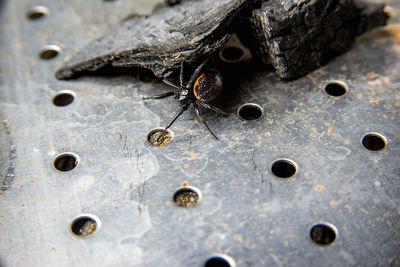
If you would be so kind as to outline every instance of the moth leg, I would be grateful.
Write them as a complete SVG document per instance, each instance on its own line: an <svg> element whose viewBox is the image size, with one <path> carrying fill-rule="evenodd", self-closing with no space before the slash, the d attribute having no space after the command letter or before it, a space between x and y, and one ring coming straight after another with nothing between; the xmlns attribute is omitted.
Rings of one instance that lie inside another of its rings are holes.
<svg viewBox="0 0 400 267"><path fill-rule="evenodd" d="M173 118L171 120L167 125L164 130L166 131L167 129L171 127L173 123L177 120L179 116L183 114L183 112L184 112L188 109L181 108L181 110L175 114Z"/></svg>
<svg viewBox="0 0 400 267"><path fill-rule="evenodd" d="M175 95L175 92L167 92L169 93L165 93L161 94L148 97L144 97L142 98L143 100L156 99L160 99Z"/></svg>
<svg viewBox="0 0 400 267"><path fill-rule="evenodd" d="M184 61L181 62L180 77L180 86L183 87L184 85Z"/></svg>
<svg viewBox="0 0 400 267"><path fill-rule="evenodd" d="M179 91L183 89L186 89L184 88L183 88L174 82L164 78L163 80L162 78L162 82L163 82L168 85Z"/></svg>
<svg viewBox="0 0 400 267"><path fill-rule="evenodd" d="M208 61L210 59L208 58L202 62L196 69L193 73L188 83L187 84L186 88L191 89L193 86L195 81L198 77L199 76L202 69Z"/></svg>
<svg viewBox="0 0 400 267"><path fill-rule="evenodd" d="M193 102L194 108L197 115L200 120L205 126L208 130L214 137L214 138L218 140L218 138L209 127L206 121L205 120L202 116L199 109L197 104L195 103L197 102Z"/></svg>
<svg viewBox="0 0 400 267"><path fill-rule="evenodd" d="M162 141L162 137L163 139L167 133L167 129L171 127L173 123L177 120L179 116L183 114L183 112L187 110L188 109L182 108L181 109L178 113L177 112L174 116L164 129L163 132L163 134L159 136L159 139L158 137L157 142L161 142Z"/></svg>
<svg viewBox="0 0 400 267"><path fill-rule="evenodd" d="M221 114L225 116L226 116L230 115L226 112L222 110L210 105L206 103L201 101L197 101L199 104L205 108L212 110L217 113Z"/></svg>

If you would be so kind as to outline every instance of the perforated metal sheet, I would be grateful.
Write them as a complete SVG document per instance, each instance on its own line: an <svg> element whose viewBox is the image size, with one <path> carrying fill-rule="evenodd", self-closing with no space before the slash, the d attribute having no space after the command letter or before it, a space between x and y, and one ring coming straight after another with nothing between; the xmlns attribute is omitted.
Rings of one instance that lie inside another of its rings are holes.
<svg viewBox="0 0 400 267"><path fill-rule="evenodd" d="M238 266L378 266L398 266L400 258L400 157L400 23L399 14L392 17L391 25L362 37L350 51L309 75L294 81L281 81L268 69L251 69L242 75L227 76L222 107L231 114L226 118L208 111L205 116L210 126L221 140L216 141L197 120L193 111L186 112L172 127L174 138L171 143L163 147L153 147L146 142L146 135L151 129L165 125L179 107L174 99L143 102L142 97L168 91L167 86L160 83L143 83L135 75L91 76L69 81L57 81L53 73L73 53L132 13L149 14L157 1L45 1L4 1L0 2L0 115L3 122L0 131L0 266L201 266L213 254L228 254ZM180 208L173 204L172 195L182 184L196 187L201 193L201 200L191 209ZM318 246L310 238L310 227L321 222L329 223L337 228L336 242L328 246ZM70 226L75 217L84 214L95 215L97 227L93 234L84 239L71 234ZM291 159L297 166L296 176L288 179L277 178L271 171L271 166L277 159ZM58 172L53 165L54 159L63 152L73 152L80 158L77 167L68 172ZM387 147L379 152L367 150L361 143L362 136L372 132L381 134L387 141ZM241 120L236 111L244 103L256 103L263 108L263 117L254 121ZM339 97L330 96L323 89L330 80L340 80L348 84L348 93ZM52 97L62 90L71 90L76 96L73 103L64 107L53 106ZM61 53L53 59L43 60L37 56L42 47L49 44L61 46ZM49 14L37 20L29 20L25 14L36 4L47 6ZM400 14L400 4L397 0L387 1L395 13Z"/></svg>

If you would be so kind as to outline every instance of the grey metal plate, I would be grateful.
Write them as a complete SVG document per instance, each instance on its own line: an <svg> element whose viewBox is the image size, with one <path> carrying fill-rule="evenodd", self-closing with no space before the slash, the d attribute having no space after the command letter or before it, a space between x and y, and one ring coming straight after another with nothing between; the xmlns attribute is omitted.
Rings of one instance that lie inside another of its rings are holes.
<svg viewBox="0 0 400 267"><path fill-rule="evenodd" d="M59 81L54 78L54 71L74 52L133 12L147 15L158 1L77 1L4 1L0 2L0 115L3 122L0 131L0 180L2 188L0 199L0 266L202 266L207 258L215 254L231 255L237 266L354 266L399 265L400 249L400 89L400 15L392 18L390 26L373 32L360 39L351 50L310 75L294 81L281 81L269 69L259 69L236 80L228 79L224 108L231 114L226 118L209 111L205 115L210 126L221 139L216 142L197 120L193 111L186 112L173 126L174 140L164 147L153 147L146 142L146 135L152 129L166 124L178 107L174 99L143 102L142 97L168 91L166 84L141 82L132 75L82 77L77 80ZM183 183L199 188L202 199L191 209L178 208L172 201L172 195ZM82 213L96 215L99 223L94 234L86 238L75 237L70 230L71 221ZM327 222L335 226L338 232L336 241L328 246L319 246L310 240L310 230L313 224ZM284 179L274 176L271 171L271 164L279 158L292 159L299 169L293 178ZM79 165L69 173L54 170L53 161L62 151L79 154ZM239 106L248 102L259 104L264 109L263 117L254 121L244 121L235 114ZM370 132L379 133L387 139L387 147L380 152L368 151L361 143L362 136ZM348 83L349 91L341 97L332 97L323 91L325 84L332 80L340 80ZM74 103L64 107L53 106L52 98L59 90L72 90L76 96ZM41 60L38 56L39 49L48 44L57 44L63 49L55 59ZM25 13L35 4L45 5L51 13L38 20L28 20ZM396 0L387 1L399 15L400 3Z"/></svg>

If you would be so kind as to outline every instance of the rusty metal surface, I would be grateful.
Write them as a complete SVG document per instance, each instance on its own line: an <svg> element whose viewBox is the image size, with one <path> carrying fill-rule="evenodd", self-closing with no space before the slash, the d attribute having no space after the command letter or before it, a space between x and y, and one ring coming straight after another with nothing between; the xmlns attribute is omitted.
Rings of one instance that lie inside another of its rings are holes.
<svg viewBox="0 0 400 267"><path fill-rule="evenodd" d="M148 131L166 124L178 107L174 98L143 103L142 97L168 91L168 86L156 82L144 83L133 75L91 76L69 81L57 81L53 75L66 58L127 16L132 13L149 14L157 1L42 1L35 3L48 7L49 14L37 20L29 20L25 15L33 5L31 1L4 1L0 2L0 114L2 122L0 133L0 266L202 266L211 255L228 254L238 266L355 266L398 265L400 244L400 72L400 3L396 0L388 1L394 14L390 25L362 37L350 51L309 75L294 81L282 81L269 69L251 69L241 76L226 77L227 89L222 97L223 107L231 114L225 118L209 111L205 115L210 126L221 140L216 142L197 120L193 111L186 112L172 127L173 141L162 147L153 147L145 141ZM327 222L338 230L335 242L328 246L317 245L309 238L312 226L321 222ZM194 208L186 209L173 204L173 194L182 186L194 186L202 193ZM291 159L297 166L297 172L293 178L283 179L272 174L271 166L277 159ZM63 152L74 152L79 158L78 166L68 172L57 171L52 164L55 158ZM70 224L81 214L95 219L97 227L87 223L86 231L95 233L84 238L71 234ZM238 117L237 110L244 103L255 103L263 108L262 118L248 122ZM370 151L361 144L364 134L378 133L387 139L387 146L381 151ZM323 88L331 80L340 80L348 85L347 94L337 97L329 96ZM73 103L63 107L55 106L51 100L60 90L70 90L76 95ZM62 50L55 58L44 60L37 55L44 45L57 44Z"/></svg>

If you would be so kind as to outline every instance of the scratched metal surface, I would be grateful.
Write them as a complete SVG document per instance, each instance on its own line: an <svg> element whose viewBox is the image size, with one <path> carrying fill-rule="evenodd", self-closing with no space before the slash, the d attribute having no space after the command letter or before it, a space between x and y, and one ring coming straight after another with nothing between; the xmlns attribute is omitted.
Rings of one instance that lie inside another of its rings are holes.
<svg viewBox="0 0 400 267"><path fill-rule="evenodd" d="M77 80L57 81L54 77L55 70L78 49L131 13L149 14L157 1L78 1L4 1L0 2L0 114L2 122L0 129L0 266L202 266L208 257L215 254L231 255L237 266L355 266L398 265L400 244L400 23L400 3L396 0L388 0L395 13L390 26L366 35L347 53L306 77L290 82L281 81L268 69L259 69L237 80L227 80L232 90L223 108L231 113L226 119L209 111L205 117L221 141L216 141L203 128L191 110L173 125L174 138L171 144L158 148L146 144L146 135L151 129L165 125L178 107L173 98L145 103L140 98L168 90L167 86L157 83L143 83L132 75L83 77ZM172 203L172 194L184 181L202 191L202 198L194 209L179 208ZM73 236L68 228L76 216L87 213L96 215L102 223L92 236L83 239ZM331 246L318 246L310 240L310 228L318 222L329 222L338 229L337 239ZM297 163L298 171L295 177L288 179L275 178L270 169L271 163L280 158L288 158ZM52 166L54 158L62 152L73 152L80 156L79 166L69 172L58 172ZM366 132L378 132L387 138L387 147L381 152L372 152L362 146L360 140ZM237 107L246 102L258 103L264 110L263 116L257 121L243 121L236 114ZM333 79L340 79L349 85L349 91L342 97L331 97L323 91L324 84ZM75 102L65 107L55 107L50 99L60 90L72 90L76 95ZM55 59L40 60L37 53L45 44L61 45L62 51ZM45 5L50 11L49 15L33 21L26 19L26 13L33 4Z"/></svg>

